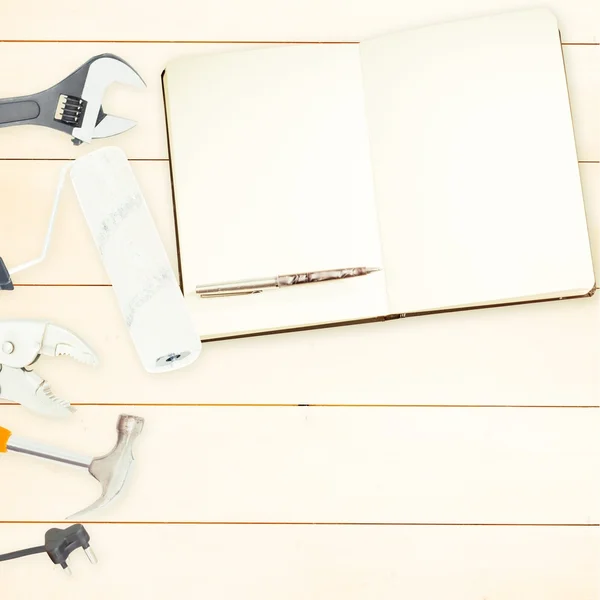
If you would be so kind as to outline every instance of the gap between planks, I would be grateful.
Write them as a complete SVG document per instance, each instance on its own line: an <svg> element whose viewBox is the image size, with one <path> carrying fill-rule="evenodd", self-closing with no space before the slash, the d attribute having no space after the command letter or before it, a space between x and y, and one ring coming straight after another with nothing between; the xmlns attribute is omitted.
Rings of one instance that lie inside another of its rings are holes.
<svg viewBox="0 0 600 600"><path fill-rule="evenodd" d="M500 404L493 405L459 404L293 404L277 403L273 404L263 403L248 404L234 403L136 403L129 402L119 403L86 403L71 403L71 406L88 407L159 407L188 408L192 407L205 408L319 408L381 408L386 409L395 408L468 409L484 409L488 408L495 409L511 409L515 408L522 409L591 409L595 410L599 409L600 405L522 405ZM19 404L11 402L0 402L0 407L19 407Z"/></svg>
<svg viewBox="0 0 600 600"><path fill-rule="evenodd" d="M295 522L275 522L259 521L255 522L235 521L72 521L64 520L65 523L75 522L87 525L148 525L165 526L182 525L187 526L226 525L233 526L246 525L263 526L267 525L274 526L346 526L353 527L357 526L382 527L482 527L581 527L587 528L600 526L596 523L590 524L569 523L559 524L553 523L549 524L537 523L471 523L417 522L306 522L299 521ZM54 524L58 521L47 520L31 521L14 520L16 521L0 521L0 525L27 524Z"/></svg>
<svg viewBox="0 0 600 600"><path fill-rule="evenodd" d="M0 43L39 43L43 44L47 43L54 44L58 43L83 44L88 43L95 44L99 43L118 44L275 44L279 45L284 44L297 44L312 45L316 44L329 45L358 44L361 42L356 40L342 41L320 41L316 40L310 41L282 41L270 40L266 41L256 40L158 40L104 40L100 39L86 40L45 40L23 39L6 39L0 41ZM562 43L562 45L596 45L593 43L581 43L574 42L570 43Z"/></svg>
<svg viewBox="0 0 600 600"><path fill-rule="evenodd" d="M0 157L0 161L16 162L25 161L36 161L59 162L69 162L75 160L72 158L54 158L32 157L8 157L4 158ZM160 163L165 162L169 162L169 158L128 158L129 162L156 162ZM600 164L600 160L578 160L578 164Z"/></svg>
<svg viewBox="0 0 600 600"><path fill-rule="evenodd" d="M4 158L0 158L0 160L5 161L44 161L69 162L75 160L72 158L49 158L27 157L19 158L21 157L8 157ZM167 162L170 160L167 158L129 158L128 160L131 162ZM579 161L582 162L600 162L598 161Z"/></svg>
<svg viewBox="0 0 600 600"><path fill-rule="evenodd" d="M88 43L95 44L100 43L141 44L275 44L279 45L284 44L321 44L325 45L348 44L360 44L359 40L334 41L304 40L291 41L263 40L122 40L105 40L101 39L81 40L59 40L37 39L0 39L0 43L29 43L52 44L60 43L79 44ZM561 42L561 46L600 46L600 42Z"/></svg>

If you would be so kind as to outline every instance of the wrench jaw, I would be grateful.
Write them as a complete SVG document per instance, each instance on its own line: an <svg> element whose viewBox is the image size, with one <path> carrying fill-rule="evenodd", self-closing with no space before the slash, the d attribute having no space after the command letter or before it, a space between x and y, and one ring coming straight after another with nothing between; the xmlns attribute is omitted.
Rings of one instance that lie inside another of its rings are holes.
<svg viewBox="0 0 600 600"><path fill-rule="evenodd" d="M102 118L95 127L92 137L94 139L101 139L116 136L136 126L138 122L128 119L106 114Z"/></svg>
<svg viewBox="0 0 600 600"><path fill-rule="evenodd" d="M53 393L48 383L36 374L30 371L8 367L0 364L0 397L19 404L36 413L51 417L65 417L71 414L74 410L67 401L60 398Z"/></svg>
<svg viewBox="0 0 600 600"><path fill-rule="evenodd" d="M92 58L89 62L103 61L110 64L110 70L106 79L106 87L112 83L121 83L125 85L130 85L141 89L146 87L144 80L131 65L121 58L114 54L106 53Z"/></svg>
<svg viewBox="0 0 600 600"><path fill-rule="evenodd" d="M115 55L105 54L94 57L84 66L88 71L80 98L87 104L81 127L74 127L72 131L73 143L77 145L83 142L90 142L95 139L113 136L131 129L136 123L130 120L105 114L101 106L102 99L107 88L114 83L119 83L139 88L145 88L146 84L137 72L127 63Z"/></svg>

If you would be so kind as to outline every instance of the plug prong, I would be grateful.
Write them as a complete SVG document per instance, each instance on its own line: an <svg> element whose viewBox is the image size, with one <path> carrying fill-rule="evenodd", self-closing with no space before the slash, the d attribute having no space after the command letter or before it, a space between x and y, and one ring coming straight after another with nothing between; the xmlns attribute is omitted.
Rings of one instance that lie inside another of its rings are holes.
<svg viewBox="0 0 600 600"><path fill-rule="evenodd" d="M97 564L98 561L96 556L94 552L91 547L91 546L86 547L88 548L84 548L84 551L89 560L91 564Z"/></svg>
<svg viewBox="0 0 600 600"><path fill-rule="evenodd" d="M72 574L72 572L70 568L67 563L64 563L61 565L65 573L69 576L73 575Z"/></svg>

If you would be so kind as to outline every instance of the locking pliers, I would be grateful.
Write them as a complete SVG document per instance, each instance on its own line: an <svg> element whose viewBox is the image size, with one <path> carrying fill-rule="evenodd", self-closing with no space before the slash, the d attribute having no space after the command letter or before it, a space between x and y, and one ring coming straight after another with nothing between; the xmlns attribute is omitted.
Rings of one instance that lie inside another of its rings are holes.
<svg viewBox="0 0 600 600"><path fill-rule="evenodd" d="M19 403L31 410L41 414L52 416L64 416L73 411L69 402L60 398L53 393L48 383L32 371L31 367L41 355L52 356L68 356L87 365L96 365L98 360L94 352L75 334L63 328L46 321L22 320L0 320L0 398Z"/></svg>

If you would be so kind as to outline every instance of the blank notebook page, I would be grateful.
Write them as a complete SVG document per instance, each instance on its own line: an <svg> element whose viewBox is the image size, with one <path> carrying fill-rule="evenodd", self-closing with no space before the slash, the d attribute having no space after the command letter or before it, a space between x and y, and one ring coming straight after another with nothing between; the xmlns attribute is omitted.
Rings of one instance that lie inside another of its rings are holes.
<svg viewBox="0 0 600 600"><path fill-rule="evenodd" d="M185 296L204 337L373 317L388 312L384 272L336 282L297 286L249 296L201 299L194 294L196 285L309 271L360 266L380 267L382 263L367 132L358 46L308 46L302 45L198 56L175 61L166 68L165 85L173 176Z"/></svg>
<svg viewBox="0 0 600 600"><path fill-rule="evenodd" d="M557 22L549 11L533 10L441 25L389 35L360 44L367 115L385 269L391 312L398 313L588 293L595 286Z"/></svg>

